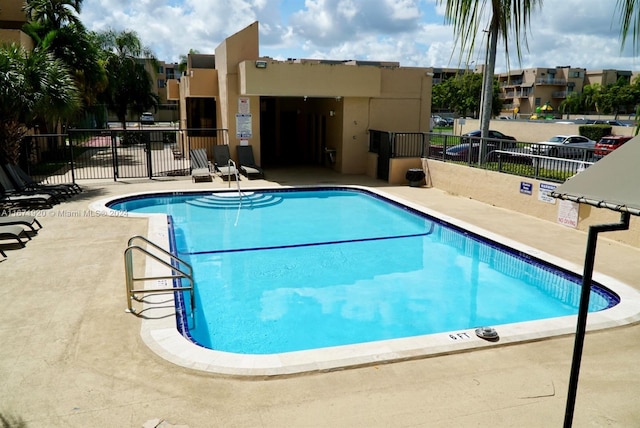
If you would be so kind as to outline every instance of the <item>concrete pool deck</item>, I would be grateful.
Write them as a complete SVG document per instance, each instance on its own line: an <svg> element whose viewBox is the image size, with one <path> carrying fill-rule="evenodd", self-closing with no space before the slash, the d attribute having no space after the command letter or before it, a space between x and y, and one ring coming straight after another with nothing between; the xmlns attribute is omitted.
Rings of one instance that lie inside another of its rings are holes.
<svg viewBox="0 0 640 428"><path fill-rule="evenodd" d="M131 235L147 235L147 219L98 216L89 213L89 204L102 198L146 191L197 190L228 187L226 182L192 183L189 177L181 179L81 183L86 192L52 209L39 212L44 229L23 249L8 252L8 259L0 263L0 295L4 301L0 315L0 415L22 419L28 427L140 427L148 421L163 420L176 426L201 427L221 426L252 427L310 426L353 427L419 426L440 427L521 427L562 426L574 335L428 358L331 372L272 379L238 379L182 368L159 357L145 345L140 334L141 319L124 312L126 305L122 254ZM268 180L241 181L243 188L270 185L326 184L354 184L370 186L546 252L582 266L586 242L586 233L444 193L438 189L393 186L361 176L344 176L327 170L268 170ZM640 328L637 324L587 333L573 426L636 426L640 418L640 376L635 375L640 346ZM637 264L640 250L611 241L600 235L595 270L640 288Z"/></svg>

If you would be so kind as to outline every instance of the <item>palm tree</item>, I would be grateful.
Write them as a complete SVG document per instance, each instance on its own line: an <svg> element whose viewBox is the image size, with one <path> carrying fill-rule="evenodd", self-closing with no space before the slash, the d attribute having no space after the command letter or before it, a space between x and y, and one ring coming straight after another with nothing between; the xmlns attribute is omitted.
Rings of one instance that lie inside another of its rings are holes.
<svg viewBox="0 0 640 428"><path fill-rule="evenodd" d="M0 46L0 117L0 153L8 162L17 163L22 138L36 121L43 120L54 122L72 117L79 107L78 92L70 72L64 63L45 50L37 49L31 52L16 44Z"/></svg>
<svg viewBox="0 0 640 428"><path fill-rule="evenodd" d="M622 37L621 49L624 47L629 31L632 30L632 39L634 52L638 53L639 47L638 40L640 37L640 2L637 0L617 0L616 11L619 9L621 13L620 19L621 21L621 39ZM636 121L640 116L640 104L636 108ZM639 122L634 131L634 135L638 135L640 128L640 124Z"/></svg>
<svg viewBox="0 0 640 428"><path fill-rule="evenodd" d="M632 30L632 40L634 49L637 53L638 47L638 39L640 36L640 2L636 0L617 0L616 11L620 10L621 14L620 16L621 28L622 48L624 47L629 31Z"/></svg>
<svg viewBox="0 0 640 428"><path fill-rule="evenodd" d="M579 113L582 108L583 98L580 93L572 92L559 104L558 109L560 113L567 115L566 119L570 119L571 114Z"/></svg>
<svg viewBox="0 0 640 428"><path fill-rule="evenodd" d="M82 0L27 0L23 9L27 17L32 21L44 24L50 28L59 29L68 24L82 25L77 15L81 10Z"/></svg>
<svg viewBox="0 0 640 428"><path fill-rule="evenodd" d="M24 8L25 13L31 20L23 26L23 31L32 38L36 47L50 51L55 57L63 61L72 72L77 86L80 91L85 115L88 109L96 103L98 93L105 89L107 81L105 71L99 60L98 47L78 18L81 6L83 0L26 0Z"/></svg>
<svg viewBox="0 0 640 428"><path fill-rule="evenodd" d="M484 71L481 112L481 127L483 139L488 136L489 125L491 117L493 84L496 59L497 44L500 39L503 43L508 67L509 65L509 40L514 39L518 60L521 60L522 45L526 46L526 30L529 24L531 12L538 6L542 4L542 0L491 0L490 5L487 4L489 0L438 0L439 4L446 3L445 14L445 21L453 25L454 32L462 52L468 52L469 59L474 49L476 37L484 27L485 21L484 16L489 16L488 23L486 53L486 63ZM484 150L484 141L481 145L480 162L482 162Z"/></svg>
<svg viewBox="0 0 640 428"><path fill-rule="evenodd" d="M96 38L99 42L102 49L103 59L108 78L108 86L101 96L110 110L116 114L124 129L126 129L126 119L128 113L140 114L152 107L155 111L159 103L159 97L152 90L154 80L145 67L145 62L149 62L153 65L157 65L157 59L151 50L143 45L136 33L132 31L117 32L110 30L105 32L96 34Z"/></svg>

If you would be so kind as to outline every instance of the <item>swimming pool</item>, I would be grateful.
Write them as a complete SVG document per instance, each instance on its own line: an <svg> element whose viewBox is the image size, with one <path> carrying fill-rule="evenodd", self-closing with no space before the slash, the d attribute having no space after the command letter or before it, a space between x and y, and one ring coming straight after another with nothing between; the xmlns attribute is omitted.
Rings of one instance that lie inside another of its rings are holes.
<svg viewBox="0 0 640 428"><path fill-rule="evenodd" d="M571 317L577 310L579 277L564 268L553 267L535 255L516 250L416 209L390 200L377 192L361 189L324 188L252 191L244 196L244 207L240 207L232 194L161 194L148 198L139 195L118 200L109 205L136 212L168 214L174 223L173 245L179 256L194 261L197 287L213 294L199 296L199 309L213 302L215 310L196 310L195 329L186 333L198 344L216 349L221 354L253 356L252 370L276 355L281 364L283 357L314 353L314 363L329 366L328 357L318 358L319 348L351 354L350 360L363 360L352 351L359 347L383 349L401 342L419 341L436 336L450 342L441 348L464 348L478 342L472 329L485 325L497 326L504 343L509 329L551 317L556 321ZM592 310L616 309L616 295L599 286L592 294ZM516 299L515 284L530 283L524 298ZM328 200L343 200L338 207L322 208ZM541 307L532 311L528 302L545 299ZM315 238L303 230L310 225L319 234ZM318 334L319 327L327 327L329 334ZM253 332L247 337L238 334L242 330ZM203 334L203 325L215 326ZM182 224L185 220L192 224L187 229ZM274 219L263 213L276 212Z"/></svg>

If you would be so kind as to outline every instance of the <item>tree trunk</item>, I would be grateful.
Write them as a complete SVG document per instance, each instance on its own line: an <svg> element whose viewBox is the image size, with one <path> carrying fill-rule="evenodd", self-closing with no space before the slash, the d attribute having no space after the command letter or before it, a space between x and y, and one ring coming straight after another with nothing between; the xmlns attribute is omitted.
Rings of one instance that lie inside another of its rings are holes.
<svg viewBox="0 0 640 428"><path fill-rule="evenodd" d="M488 35L486 55L486 63L483 76L482 101L480 119L481 137L478 164L483 165L486 153L486 140L489 136L490 121L492 116L493 94L493 85L497 46L498 30L498 21L494 15Z"/></svg>
<svg viewBox="0 0 640 428"><path fill-rule="evenodd" d="M8 121L0 124L0 157L3 161L18 165L22 139L27 133L28 129L22 124L15 121Z"/></svg>

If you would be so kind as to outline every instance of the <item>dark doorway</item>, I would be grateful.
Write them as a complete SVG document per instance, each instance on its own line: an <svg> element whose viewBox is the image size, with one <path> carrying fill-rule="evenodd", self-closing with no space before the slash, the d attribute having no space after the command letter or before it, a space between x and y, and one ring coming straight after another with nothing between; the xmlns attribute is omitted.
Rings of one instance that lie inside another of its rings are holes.
<svg viewBox="0 0 640 428"><path fill-rule="evenodd" d="M261 97L260 127L261 145L261 160L264 167L323 165L324 161L323 151L326 145L327 125L326 117L321 113L322 99L306 99L302 97Z"/></svg>
<svg viewBox="0 0 640 428"><path fill-rule="evenodd" d="M300 133L298 129L298 116L297 111L281 111L279 117L279 139L280 143L279 152L279 159L282 165L294 165L299 157L298 149L304 142L299 140Z"/></svg>
<svg viewBox="0 0 640 428"><path fill-rule="evenodd" d="M277 102L276 98L270 97L261 97L260 102L260 135L261 145L260 149L261 157L260 162L263 167L272 167L277 164L278 151L277 150L277 127L276 118Z"/></svg>

